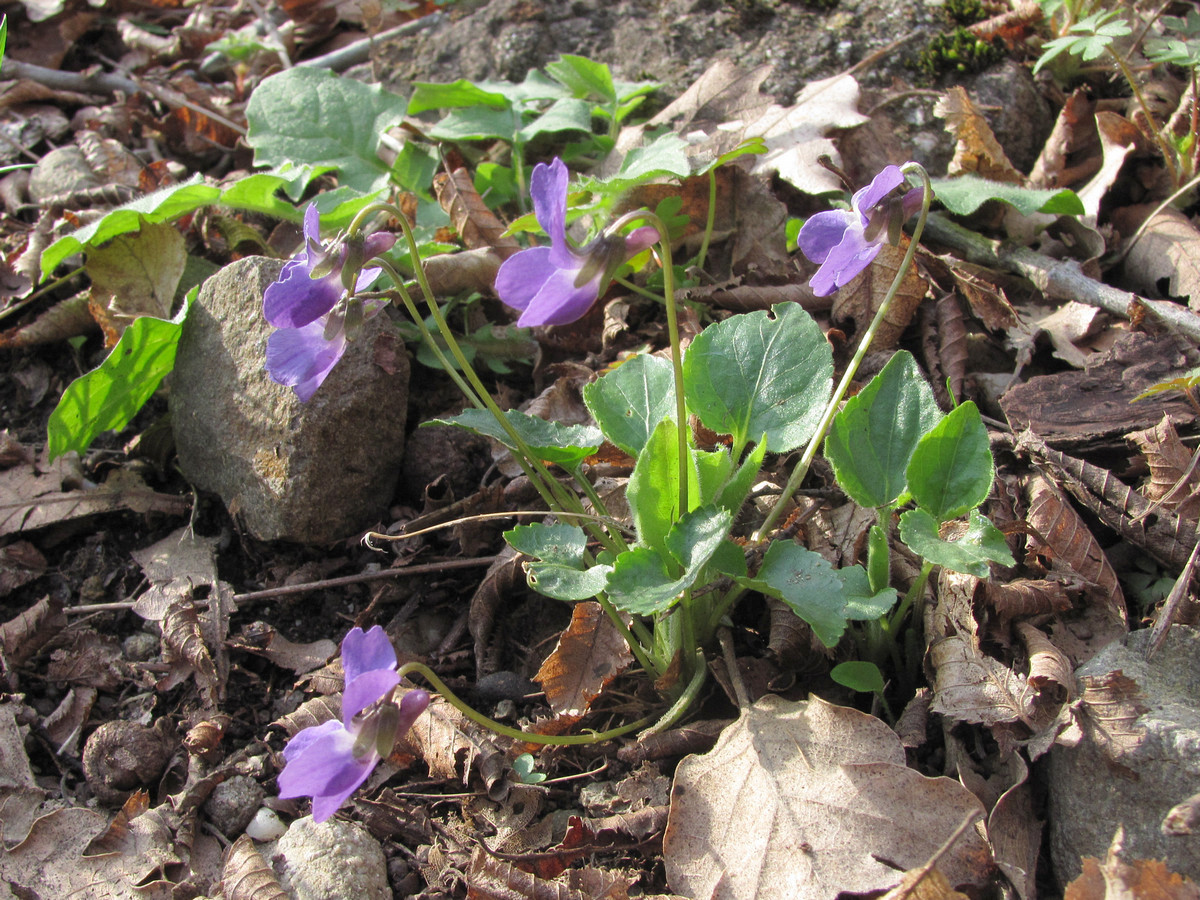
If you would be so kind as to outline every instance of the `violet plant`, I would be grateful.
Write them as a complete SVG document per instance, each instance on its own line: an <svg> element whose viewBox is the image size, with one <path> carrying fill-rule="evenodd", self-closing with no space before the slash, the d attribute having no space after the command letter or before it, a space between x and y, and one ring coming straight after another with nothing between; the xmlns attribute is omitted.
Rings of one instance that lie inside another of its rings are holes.
<svg viewBox="0 0 1200 900"><path fill-rule="evenodd" d="M340 263L340 289L330 308L386 299L400 302L473 408L445 421L494 438L510 448L558 521L513 527L504 537L525 556L528 582L536 591L569 603L595 598L626 641L642 669L659 684L670 705L649 730L663 729L688 712L706 678L705 650L739 599L752 590L783 600L830 648L841 640L853 622L862 660L839 673L846 682L881 694L881 665L903 662L896 637L935 566L982 573L991 561L1011 562L1000 533L977 511L990 489L994 470L982 419L970 402L943 416L910 355L902 351L844 408L842 401L912 261L931 198L928 177L916 163L886 169L852 198L850 210L814 216L801 232L801 245L820 265L816 285L845 286L865 268L920 200L920 215L899 272L834 390L832 351L815 321L795 303L739 315L706 327L682 353L675 304L670 240L661 219L645 210L625 215L579 248L566 238L568 188L566 167L558 160L535 168L531 182L535 212L551 243L513 255L496 281L500 298L536 323L561 323L582 316L626 258L647 246L652 231L662 270L671 359L639 354L586 387L583 398L597 426L565 426L497 407L451 333L418 263L413 272L440 341L435 341L404 280L387 261L336 249L383 245L358 231L367 217L385 208L399 221L413 261L419 258L415 236L405 218L382 204L362 210L343 242L326 248L313 238L293 272L330 276L310 254ZM838 568L790 539L776 539L775 527L822 445L842 488L854 501L878 511L865 564ZM290 745L285 757L297 769L280 784L322 798L323 811L353 791L373 758L354 700L350 716ZM785 453L804 449L776 503L755 533L735 541L734 521L757 481L766 453ZM614 520L588 479L583 463L606 439L636 460L625 491L632 527ZM462 703L423 663L408 663L394 675L419 674L471 720L529 743L570 744L605 740L651 724L651 717L599 734L539 736L491 720ZM901 600L890 582L889 546L898 512L900 538L926 560L920 576ZM360 269L369 260L387 272L394 286L381 294L359 295ZM365 702L395 682L383 653L372 659L384 672L354 691ZM281 308L308 304L306 315L327 306L299 299L311 286L290 276L293 293L271 293ZM691 419L729 438L729 444L709 451L694 445ZM306 770L301 764L321 740L338 762ZM968 516L958 540L942 537L948 521ZM910 172L920 176L922 188L902 192ZM567 471L574 483L553 476L549 464Z"/></svg>

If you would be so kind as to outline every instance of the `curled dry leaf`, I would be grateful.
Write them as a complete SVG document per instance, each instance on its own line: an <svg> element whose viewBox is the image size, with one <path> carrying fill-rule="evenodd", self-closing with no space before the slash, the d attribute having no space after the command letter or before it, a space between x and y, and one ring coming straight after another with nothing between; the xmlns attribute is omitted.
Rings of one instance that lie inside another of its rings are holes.
<svg viewBox="0 0 1200 900"><path fill-rule="evenodd" d="M904 748L915 749L922 746L927 738L930 707L933 700L933 692L927 687L921 687L906 705L895 725L894 729Z"/></svg>
<svg viewBox="0 0 1200 900"><path fill-rule="evenodd" d="M328 638L302 644L293 643L284 637L272 626L263 622L254 622L242 629L241 634L230 641L231 647L265 657L275 664L299 674L307 673L320 668L338 652L338 645ZM245 639L253 633L253 640Z"/></svg>
<svg viewBox="0 0 1200 900"><path fill-rule="evenodd" d="M465 785L468 781L472 767L477 764L489 787L501 776L503 756L498 747L497 736L489 732L484 732L468 720L454 707L435 695L429 706L397 744L399 749L407 749L421 757L428 766L432 777L443 779L460 779Z"/></svg>
<svg viewBox="0 0 1200 900"><path fill-rule="evenodd" d="M1149 500L1159 503L1163 508L1174 510L1181 518L1196 519L1200 510L1200 475L1196 465L1198 457L1183 444L1179 437L1173 421L1169 415L1165 415L1155 427L1131 433L1126 437L1138 445L1150 469L1150 479L1143 487L1143 492Z"/></svg>
<svg viewBox="0 0 1200 900"><path fill-rule="evenodd" d="M67 807L37 819L25 840L7 852L0 854L0 882L11 887L17 896L60 897L75 900L173 900L172 886L163 880L139 887L125 867L131 862L125 855L110 854L84 858L83 853L91 841L108 828L107 817L93 810L80 807Z"/></svg>
<svg viewBox="0 0 1200 900"><path fill-rule="evenodd" d="M797 704L772 695L750 706L707 755L686 758L677 769L664 848L668 884L678 893L717 900L806 900L889 888L898 882L896 866L909 870L927 861L967 815L982 816L982 805L964 786L947 778L927 778L906 767L904 750L895 734L877 718L815 698ZM989 879L993 863L986 843L976 831L968 830L939 863L954 884L982 884Z"/></svg>
<svg viewBox="0 0 1200 900"><path fill-rule="evenodd" d="M624 876L594 869L574 870L568 874L567 881L551 881L522 870L510 862L494 857L481 848L473 854L466 876L469 895L478 900L573 900L628 900L628 889L635 881Z"/></svg>
<svg viewBox="0 0 1200 900"><path fill-rule="evenodd" d="M1114 571L1103 551L1083 521L1052 484L1040 475L1035 475L1027 482L1028 522L1036 537L1050 557L1051 567L1067 569L1088 585L1085 593L1089 603L1081 614L1081 622L1078 628L1072 628L1072 620L1065 620L1065 630L1077 633L1078 641L1074 646L1064 648L1077 666L1127 631L1127 620L1123 593Z"/></svg>
<svg viewBox="0 0 1200 900"><path fill-rule="evenodd" d="M288 893L284 891L272 869L266 862L248 835L243 834L230 846L226 856L222 875L224 900L290 900Z"/></svg>
<svg viewBox="0 0 1200 900"><path fill-rule="evenodd" d="M938 360L941 371L949 382L949 390L954 399L961 398L967 369L968 351L968 337L964 314L956 294L950 291L943 294L938 300L935 307L938 344Z"/></svg>
<svg viewBox="0 0 1200 900"><path fill-rule="evenodd" d="M693 753L704 753L712 748L721 732L732 721L723 720L700 720L691 722L686 725L663 732L641 737L634 743L623 746L617 751L618 759L630 766L643 762L680 757Z"/></svg>
<svg viewBox="0 0 1200 900"><path fill-rule="evenodd" d="M599 603L591 600L574 604L570 626L560 637L556 647L543 663L534 678L543 687L548 702L555 713L579 718L587 712L591 702L610 682L633 662L633 656L625 640Z"/></svg>
<svg viewBox="0 0 1200 900"><path fill-rule="evenodd" d="M1105 111L1095 113L1096 128L1099 133L1103 160L1101 167L1091 179L1077 191L1089 221L1094 224L1099 212L1101 202L1116 179L1127 156L1137 145L1142 137L1136 125L1116 113Z"/></svg>
<svg viewBox="0 0 1200 900"><path fill-rule="evenodd" d="M328 721L341 718L341 693L333 695L317 697L305 702L294 711L272 722L271 726L282 727L290 738L305 728L314 727Z"/></svg>
<svg viewBox="0 0 1200 900"><path fill-rule="evenodd" d="M30 658L46 643L66 626L67 622L61 599L54 599L48 595L14 618L0 625L0 650L10 666L19 666Z"/></svg>
<svg viewBox="0 0 1200 900"><path fill-rule="evenodd" d="M470 171L460 167L449 174L441 173L434 176L433 187L439 203L449 216L453 226L469 249L492 248L504 259L520 250L520 245L514 238L505 236L506 227L484 202L474 187Z"/></svg>
<svg viewBox="0 0 1200 900"><path fill-rule="evenodd" d="M973 174L992 181L1023 185L1026 179L1011 163L986 120L974 106L964 88L955 85L934 106L934 114L946 120L946 129L956 140L955 152L946 174L951 177L967 174Z"/></svg>
<svg viewBox="0 0 1200 900"><path fill-rule="evenodd" d="M1126 897L1145 898L1153 897L1157 900L1200 900L1200 887L1195 882L1172 871L1162 861L1138 859L1128 863L1123 857L1124 830L1119 827L1105 860L1101 862L1092 856L1082 859L1082 871L1079 877L1066 886L1063 900L1115 900Z"/></svg>
<svg viewBox="0 0 1200 900"><path fill-rule="evenodd" d="M488 247L451 254L439 254L424 260L423 265L433 293L440 297L469 293L473 291L484 293L491 291L501 262L500 257Z"/></svg>
<svg viewBox="0 0 1200 900"><path fill-rule="evenodd" d="M198 686L208 699L208 706L214 706L222 691L216 668L205 641L199 615L194 607L188 603L180 602L172 605L161 620L163 642L167 661L173 663L183 659L195 674ZM179 673L173 672L160 682L159 690L165 690L171 684L178 683Z"/></svg>
<svg viewBox="0 0 1200 900"><path fill-rule="evenodd" d="M487 674L493 668L487 663L488 648L497 613L505 598L524 587L525 579L521 555L507 544L489 567L483 579L471 598L468 616L468 627L473 638L477 678Z"/></svg>
<svg viewBox="0 0 1200 900"><path fill-rule="evenodd" d="M76 756L78 740L98 695L98 691L89 685L72 686L54 711L43 719L43 725L49 738L56 746L60 754Z"/></svg>
<svg viewBox="0 0 1200 900"><path fill-rule="evenodd" d="M1053 644L1048 635L1028 622L1017 622L1015 628L1024 645L1029 662L1029 672L1028 681L1031 687L1041 693L1049 692L1057 700L1070 699L1074 692L1074 671L1069 658Z"/></svg>
<svg viewBox="0 0 1200 900"><path fill-rule="evenodd" d="M85 268L92 281L89 309L104 332L106 348L114 346L126 327L139 315L170 320L176 292L185 268L187 257L184 238L171 223L143 223L139 231L121 235L99 248L88 250Z"/></svg>
<svg viewBox="0 0 1200 900"><path fill-rule="evenodd" d="M994 610L1003 619L1047 614L1067 611L1073 607L1065 585L1061 580L1041 579L1017 579L1010 582L988 581L983 590L987 606Z"/></svg>
<svg viewBox="0 0 1200 900"><path fill-rule="evenodd" d="M89 299L87 293L80 293L56 303L27 325L15 327L0 333L0 348L24 348L65 341L71 338L91 334L97 330L97 324L89 308Z"/></svg>
<svg viewBox="0 0 1200 900"><path fill-rule="evenodd" d="M27 541L17 541L0 549L0 597L4 597L17 588L34 580L45 573L47 565L46 559L34 545Z"/></svg>

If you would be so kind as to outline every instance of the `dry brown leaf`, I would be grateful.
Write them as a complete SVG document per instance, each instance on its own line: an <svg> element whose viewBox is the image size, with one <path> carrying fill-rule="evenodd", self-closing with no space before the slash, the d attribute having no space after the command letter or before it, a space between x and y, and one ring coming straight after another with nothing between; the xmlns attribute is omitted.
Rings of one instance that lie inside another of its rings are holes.
<svg viewBox="0 0 1200 900"><path fill-rule="evenodd" d="M473 638L477 679L492 670L487 658L489 645L497 613L506 598L515 592L524 589L526 581L522 563L524 558L509 545L505 544L495 561L490 565L483 579L471 598L468 615L468 628Z"/></svg>
<svg viewBox="0 0 1200 900"><path fill-rule="evenodd" d="M1100 169L1102 162L1092 103L1085 88L1075 90L1067 99L1060 111L1054 127L1029 175L1029 186L1038 189L1071 187L1093 176Z"/></svg>
<svg viewBox="0 0 1200 900"><path fill-rule="evenodd" d="M0 472L0 537L13 533L28 532L50 525L101 513L135 508L141 511L154 511L170 515L184 515L190 510L191 502L189 498L157 493L148 488L135 474L121 481L99 486L87 486L76 470L78 463L67 456L59 457L54 463L18 464Z"/></svg>
<svg viewBox="0 0 1200 900"><path fill-rule="evenodd" d="M90 311L104 332L106 347L112 347L129 324L140 315L170 320L176 292L188 260L184 239L174 225L143 223L139 231L120 235L99 248L88 250L85 268L92 281Z"/></svg>
<svg viewBox="0 0 1200 900"><path fill-rule="evenodd" d="M1200 829L1200 794L1195 794L1170 809L1164 818L1161 827L1162 833L1166 835L1191 835Z"/></svg>
<svg viewBox="0 0 1200 900"><path fill-rule="evenodd" d="M1050 691L1056 701L1070 699L1074 692L1074 671L1070 659L1056 647L1047 635L1029 622L1021 621L1014 626L1024 645L1029 662L1028 684L1040 693Z"/></svg>
<svg viewBox="0 0 1200 900"><path fill-rule="evenodd" d="M922 746L927 739L930 707L933 699L932 691L927 687L921 687L906 705L895 725L894 729L903 746L907 749L915 749Z"/></svg>
<svg viewBox="0 0 1200 900"><path fill-rule="evenodd" d="M266 862L248 835L243 834L230 846L226 856L222 875L224 900L290 900L290 896L284 891L272 869Z"/></svg>
<svg viewBox="0 0 1200 900"><path fill-rule="evenodd" d="M99 633L89 628L74 628L66 637L65 646L53 651L45 672L47 679L77 686L90 686L105 690L115 690L120 687L125 676L122 670L122 652L120 643L115 636Z"/></svg>
<svg viewBox="0 0 1200 900"><path fill-rule="evenodd" d="M57 302L27 325L12 328L0 334L0 348L14 348L31 347L49 343L57 343L74 337L88 335L96 331L97 325L89 309L89 299L87 293L81 293Z"/></svg>
<svg viewBox="0 0 1200 900"><path fill-rule="evenodd" d="M296 710L273 721L270 725L284 728L290 738L304 728L314 727L328 721L341 718L341 693L333 695L317 697L303 703Z"/></svg>
<svg viewBox="0 0 1200 900"><path fill-rule="evenodd" d="M23 704L7 701L0 703L0 813L0 841L5 847L24 840L28 834L45 793L36 783L23 741L29 729L17 722L19 715L23 720L27 711ZM0 872L3 868L2 853L0 853Z"/></svg>
<svg viewBox="0 0 1200 900"><path fill-rule="evenodd" d="M1164 415L1163 420L1154 427L1125 435L1139 446L1150 469L1150 478L1143 488L1145 496L1165 508L1174 510L1181 518L1196 519L1200 509L1200 472L1196 472L1196 455L1183 444L1169 415Z"/></svg>
<svg viewBox="0 0 1200 900"><path fill-rule="evenodd" d="M851 281L847 287L835 295L832 313L835 322L853 318L858 335L866 330L895 279L909 243L907 236L902 236L900 246L895 246L885 243L873 261L862 274ZM880 325L870 349L877 352L894 348L926 294L927 287L915 264L910 266L892 303Z"/></svg>
<svg viewBox="0 0 1200 900"><path fill-rule="evenodd" d="M993 806L988 819L988 834L998 867L1015 887L1018 895L1023 900L1034 900L1037 896L1037 863L1040 851L1043 825L1035 810L1033 792L1028 780L1029 768L1019 753L1010 753L1002 765L1007 769L1005 789Z"/></svg>
<svg viewBox="0 0 1200 900"><path fill-rule="evenodd" d="M1119 828L1104 862L1086 856L1082 861L1083 870L1079 877L1066 886L1063 900L1129 900L1133 898L1149 900L1199 900L1200 886L1189 879L1169 870L1161 860L1137 860L1127 863L1123 858L1124 829Z"/></svg>
<svg viewBox="0 0 1200 900"><path fill-rule="evenodd" d="M947 291L936 301L935 308L937 339L937 360L940 371L945 377L950 395L957 401L963 394L963 385L967 371L969 352L968 333L964 314L955 291ZM936 384L942 379L934 379Z"/></svg>
<svg viewBox="0 0 1200 900"><path fill-rule="evenodd" d="M338 651L338 645L328 638L302 644L294 643L283 637L275 628L264 622L254 622L242 629L242 633L230 641L230 647L265 657L275 664L299 674L311 672L324 666ZM253 641L245 639L248 633L254 633Z"/></svg>
<svg viewBox="0 0 1200 900"><path fill-rule="evenodd" d="M44 718L43 725L47 735L54 744L60 754L73 757L78 755L78 742L83 728L98 696L98 692L95 688L86 685L71 687L56 709Z"/></svg>
<svg viewBox="0 0 1200 900"><path fill-rule="evenodd" d="M17 666L29 659L48 641L66 627L67 622L61 599L53 599L48 595L14 618L0 625L0 651L10 665Z"/></svg>
<svg viewBox="0 0 1200 900"><path fill-rule="evenodd" d="M1010 582L990 580L984 585L985 604L1004 619L1066 611L1072 608L1072 602L1062 581L1046 579L1033 580L1027 579L1017 579Z"/></svg>
<svg viewBox="0 0 1200 900"><path fill-rule="evenodd" d="M707 755L686 758L677 769L664 848L668 884L679 894L716 900L807 900L888 888L898 883L898 869L912 869L928 860L967 815L983 815L979 801L957 782L946 778L927 778L906 767L900 739L877 718L814 698L799 704L771 695L750 706ZM985 840L971 829L948 852L939 864L954 884L983 884L989 879L993 864Z"/></svg>
<svg viewBox="0 0 1200 900"><path fill-rule="evenodd" d="M953 720L991 726L1005 722L1022 722L1036 731L1031 705L1032 693L1025 677L985 654L969 639L961 635L950 635L930 643L928 654L929 664L935 669L934 700L930 710Z"/></svg>
<svg viewBox="0 0 1200 900"><path fill-rule="evenodd" d="M1087 583L1086 595L1090 602L1084 614L1085 621L1080 632L1081 646L1067 651L1077 666L1110 642L1124 635L1128 627L1123 593L1114 571L1103 551L1080 517L1052 484L1040 475L1034 475L1026 486L1028 502L1027 521L1049 553L1052 564L1065 568Z"/></svg>
<svg viewBox="0 0 1200 900"><path fill-rule="evenodd" d="M1099 133L1103 159L1101 167L1091 179L1076 191L1085 209L1085 216L1094 224L1099 212L1101 202L1116 179L1127 156L1135 147L1140 139L1140 133L1134 124L1116 113L1105 111L1095 113L1096 126Z"/></svg>
<svg viewBox="0 0 1200 900"><path fill-rule="evenodd" d="M1167 297L1187 302L1192 310L1200 309L1200 232L1188 217L1169 205L1156 213L1125 257L1124 273L1130 287L1147 297ZM1154 207L1148 204L1121 209L1114 214L1114 224L1123 235L1131 236Z"/></svg>
<svg viewBox="0 0 1200 900"><path fill-rule="evenodd" d="M442 779L460 779L466 785L471 770L477 759L490 759L496 755L496 736L490 732L482 733L458 710L436 695L429 706L406 734L398 740L397 749L411 751L425 760L432 777ZM402 691L397 690L397 697L402 696Z"/></svg>
<svg viewBox="0 0 1200 900"><path fill-rule="evenodd" d="M489 248L449 254L439 254L422 261L432 291L438 298L469 293L473 291L484 293L491 291L501 263L501 258Z"/></svg>
<svg viewBox="0 0 1200 900"><path fill-rule="evenodd" d="M449 216L452 224L468 249L492 248L504 259L521 249L515 238L505 236L506 227L486 205L474 187L470 172L464 168L457 168L452 174L438 173L433 180L433 187L439 203Z"/></svg>
<svg viewBox="0 0 1200 900"><path fill-rule="evenodd" d="M968 900L967 896L954 890L944 875L938 868L921 868L904 873L900 885L885 894L881 900Z"/></svg>
<svg viewBox="0 0 1200 900"><path fill-rule="evenodd" d="M1143 741L1145 729L1136 722L1148 710L1138 683L1118 670L1104 675L1081 676L1082 695L1074 708L1079 710L1081 727L1085 735L1103 751L1108 758L1116 761L1134 750Z"/></svg>
<svg viewBox="0 0 1200 900"><path fill-rule="evenodd" d="M27 541L17 541L0 549L0 597L7 595L17 588L34 580L44 574L47 566L46 559L34 545Z"/></svg>
<svg viewBox="0 0 1200 900"><path fill-rule="evenodd" d="M551 881L522 870L511 863L492 856L481 848L475 851L466 874L468 900L627 900L629 888L635 881L622 875L589 869L569 873L566 880Z"/></svg>
<svg viewBox="0 0 1200 900"><path fill-rule="evenodd" d="M946 129L956 140L955 152L947 171L949 178L970 173L992 181L1023 185L1026 179L1011 163L986 120L974 106L964 88L956 85L939 99L933 110L934 114L946 120Z"/></svg>
<svg viewBox="0 0 1200 900"><path fill-rule="evenodd" d="M140 886L132 879L128 865L137 863L121 853L84 858L83 851L95 837L105 832L108 825L106 817L96 811L79 807L70 807L57 810L36 820L24 841L6 853L0 853L0 882L11 887L18 896L59 897L75 900L172 900L173 894L170 883L161 881Z"/></svg>
<svg viewBox="0 0 1200 900"><path fill-rule="evenodd" d="M534 678L544 689L548 703L556 714L580 717L586 713L592 700L599 695L610 682L633 662L633 656L625 640L599 603L591 600L574 604L570 626L560 637L555 648L542 664Z"/></svg>

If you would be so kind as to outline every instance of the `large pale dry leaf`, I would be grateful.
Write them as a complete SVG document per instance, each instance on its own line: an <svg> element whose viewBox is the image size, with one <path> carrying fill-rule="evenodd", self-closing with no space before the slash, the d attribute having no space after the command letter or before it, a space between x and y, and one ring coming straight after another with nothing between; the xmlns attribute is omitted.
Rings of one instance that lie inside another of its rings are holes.
<svg viewBox="0 0 1200 900"><path fill-rule="evenodd" d="M1103 157L1103 163L1095 175L1084 185L1076 191L1085 209L1085 216L1094 225L1098 215L1101 202L1116 179L1127 155L1134 149L1139 139L1140 133L1135 125L1123 117L1113 112L1101 111L1096 113L1096 126L1099 133Z"/></svg>
<svg viewBox="0 0 1200 900"><path fill-rule="evenodd" d="M17 724L17 715L24 710L23 704L3 701L0 705L0 840L6 846L24 840L29 831L45 793L36 783L24 745L24 738L29 728Z"/></svg>
<svg viewBox="0 0 1200 900"><path fill-rule="evenodd" d="M1200 309L1200 232L1188 217L1169 205L1155 214L1125 258L1124 273L1130 287L1149 297L1167 297L1186 301L1192 310ZM1114 224L1124 235L1132 235L1153 208L1149 204L1121 209L1114 217Z"/></svg>
<svg viewBox="0 0 1200 900"><path fill-rule="evenodd" d="M560 637L556 647L543 663L534 678L543 687L548 702L555 713L581 717L587 712L591 702L612 680L632 663L633 656L625 640L598 602L586 601L574 604L570 626Z"/></svg>
<svg viewBox="0 0 1200 900"><path fill-rule="evenodd" d="M167 223L144 223L139 231L118 236L102 247L87 252L86 270L92 281L90 310L104 331L106 346L114 346L127 325L140 315L170 320L175 295L186 265L187 255L184 239L174 225Z"/></svg>
<svg viewBox="0 0 1200 900"><path fill-rule="evenodd" d="M768 152L756 158L753 173L778 172L782 178L806 193L819 194L842 189L837 177L816 162L822 154L839 161L837 149L827 135L837 129L851 128L869 120L856 109L860 91L857 81L847 73L808 83L791 106L783 107L758 91L772 68L764 65L746 73L724 58L713 63L701 78L650 122L650 126L671 124L676 132L689 136L688 155L709 162L748 138L762 137Z"/></svg>
<svg viewBox="0 0 1200 900"><path fill-rule="evenodd" d="M38 819L23 842L0 856L0 882L13 888L17 896L71 898L75 900L172 900L171 884L163 881L138 886L131 880L128 865L136 862L119 853L87 858L82 854L93 839L107 830L107 818L96 811L79 807L70 807L57 810Z"/></svg>
<svg viewBox="0 0 1200 900"><path fill-rule="evenodd" d="M934 106L934 114L946 120L946 129L956 140L955 152L946 174L951 177L967 174L974 174L991 181L1023 185L1026 179L1011 163L986 120L974 106L964 88L955 85Z"/></svg>
<svg viewBox="0 0 1200 900"><path fill-rule="evenodd" d="M832 315L835 320L853 319L856 326L855 333L861 335L869 325L887 294L900 268L909 242L907 236L902 236L901 245L895 246L885 243L876 257L863 273L850 282L847 289L841 290L835 295ZM879 328L871 345L873 351L884 351L894 348L926 294L926 284L914 264L910 264L898 291Z"/></svg>
<svg viewBox="0 0 1200 900"><path fill-rule="evenodd" d="M216 538L197 537L190 529L181 528L151 546L131 552L131 556L139 564L151 586L139 597L134 606L134 613L152 621L161 621L173 605L183 598L190 599L194 590L203 586L215 591L218 581L216 562Z"/></svg>
<svg viewBox="0 0 1200 900"><path fill-rule="evenodd" d="M191 499L154 492L135 476L113 480L98 487L85 482L73 468L79 465L64 456L52 463L18 464L0 472L0 537L13 533L28 532L50 525L101 513L125 509L160 512L171 515L187 514Z"/></svg>
<svg viewBox="0 0 1200 900"><path fill-rule="evenodd" d="M1032 715L1030 690L1026 678L995 659L984 654L973 641L961 635L951 635L932 642L928 650L929 664L935 669L933 711L953 720L991 726L1005 722L1023 722L1036 730Z"/></svg>
<svg viewBox="0 0 1200 900"><path fill-rule="evenodd" d="M948 778L928 778L904 766L905 753L897 737L880 719L816 699L796 703L768 695L747 709L708 755L685 758L677 770L664 846L668 882L676 893L718 900L807 900L889 888L898 883L901 871L914 868L928 860L968 814L983 815L981 803L963 786ZM979 833L969 830L938 863L953 884L983 884L992 869L990 852Z"/></svg>

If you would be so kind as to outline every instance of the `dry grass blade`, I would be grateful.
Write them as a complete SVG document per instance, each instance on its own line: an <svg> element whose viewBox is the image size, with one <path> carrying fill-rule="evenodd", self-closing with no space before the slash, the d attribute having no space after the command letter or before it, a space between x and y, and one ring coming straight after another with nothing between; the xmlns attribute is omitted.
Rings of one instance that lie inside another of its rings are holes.
<svg viewBox="0 0 1200 900"><path fill-rule="evenodd" d="M224 900L290 900L289 895L283 889L270 866L266 862L249 836L242 834L230 847L225 860L222 876Z"/></svg>

